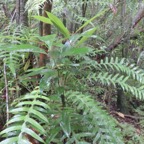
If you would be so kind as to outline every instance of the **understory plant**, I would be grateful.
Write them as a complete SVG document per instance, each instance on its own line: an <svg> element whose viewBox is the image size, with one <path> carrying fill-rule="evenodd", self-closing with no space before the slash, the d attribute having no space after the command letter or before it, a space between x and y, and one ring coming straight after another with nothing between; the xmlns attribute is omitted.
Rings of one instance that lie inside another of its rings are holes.
<svg viewBox="0 0 144 144"><path fill-rule="evenodd" d="M7 122L7 126L0 134L4 139L0 144L12 144L16 143L21 144L28 144L34 141L49 144L49 143L60 144L64 143L69 144L77 143L78 144L122 144L124 143L122 138L121 129L117 127L115 121L106 111L98 101L96 101L96 96L91 91L92 88L96 90L99 86L108 87L112 87L116 88L117 86L121 87L124 91L129 92L135 96L136 98L143 99L144 95L143 93L144 89L143 82L144 84L144 76L143 71L133 64L130 64L127 59L111 58L107 57L104 59L97 61L93 58L97 56L101 51L93 48L86 45L85 41L93 36L97 28L92 28L80 34L75 34L71 35L67 29L59 19L51 13L47 13L49 18L45 18L40 16L35 16L35 18L44 22L55 26L62 34L62 38L60 38L55 34L44 36L37 36L37 39L43 43L48 48L48 52L46 52L36 46L24 44L7 46L7 48L0 47L0 51L10 54L16 54L25 52L40 53L45 53L48 57L47 63L44 67L28 69L25 74L19 76L19 81L24 84L28 81L32 81L32 76L39 76L40 80L37 87L32 91L24 95L20 95L13 103L9 112L12 116L10 120ZM136 81L138 85L132 85L129 81L132 79ZM85 24L78 29L78 31L82 28L88 25L87 21ZM65 44L62 44L63 39L66 39ZM89 23L93 20L91 19Z"/></svg>

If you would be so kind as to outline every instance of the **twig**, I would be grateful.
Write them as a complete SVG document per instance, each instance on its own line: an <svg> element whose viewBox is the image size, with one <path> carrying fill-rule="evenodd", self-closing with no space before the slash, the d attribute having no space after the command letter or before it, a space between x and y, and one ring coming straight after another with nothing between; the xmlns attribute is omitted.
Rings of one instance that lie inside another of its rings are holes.
<svg viewBox="0 0 144 144"><path fill-rule="evenodd" d="M6 65L4 61L4 76L5 86L5 90L6 104L6 119L7 123L9 119L9 100L8 89L8 85L6 73Z"/></svg>

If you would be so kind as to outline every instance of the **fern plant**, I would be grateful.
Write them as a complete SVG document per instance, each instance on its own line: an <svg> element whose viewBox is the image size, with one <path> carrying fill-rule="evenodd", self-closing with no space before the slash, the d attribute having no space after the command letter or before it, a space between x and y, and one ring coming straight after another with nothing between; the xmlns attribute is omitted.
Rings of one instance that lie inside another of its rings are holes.
<svg viewBox="0 0 144 144"><path fill-rule="evenodd" d="M14 114L14 115L8 123L9 126L10 127L1 132L2 135L8 136L10 137L3 141L2 140L1 144L10 143L16 143L14 142L21 143L30 143L27 139L27 135L31 136L40 141L44 143L43 139L35 132L32 129L31 131L31 127L32 127L39 132L44 135L46 132L42 126L40 125L47 123L48 123L48 121L44 114L49 108L48 104L49 100L46 96L39 94L39 90L35 90L31 93L26 95L22 98L21 99L17 99L15 103L15 108L10 111L10 113Z"/></svg>
<svg viewBox="0 0 144 144"><path fill-rule="evenodd" d="M62 43L62 39L58 39L56 35L43 36L37 38L48 46L49 52L47 53L30 45L23 44L19 45L15 45L12 48L2 49L4 51L10 52L14 50L16 52L29 51L33 52L44 53L48 55L49 61L45 67L38 68L34 68L28 71L28 74L21 76L21 80L29 79L33 75L41 74L41 79L39 83L40 90L36 90L18 99L18 100L11 111L14 115L8 123L9 127L2 131L0 134L7 138L1 144L8 142L11 144L15 142L19 144L28 143L27 135L43 143L65 143L69 144L76 143L93 143L93 144L97 143L102 144L108 143L116 144L114 143L124 144L121 132L116 126L114 119L105 112L100 103L96 102L90 91L91 87L96 88L100 84L107 86L113 85L114 87L118 84L126 91L131 93L138 98L144 98L143 91L144 90L143 83L143 75L142 70L135 66L130 64L124 59L121 60L117 58L107 58L99 63L94 60L89 56L94 53L91 47L86 46L85 41L95 33L96 29L95 27L80 34L69 35L70 33L60 20L54 15L47 12L49 18L45 18L40 16L35 16L35 18L42 21L53 25L62 33L64 38L68 39L64 46ZM138 86L130 85L129 80L133 79L138 82ZM84 23L84 25L79 28L79 30L89 24L95 17L88 22ZM41 95L44 91L46 95Z"/></svg>

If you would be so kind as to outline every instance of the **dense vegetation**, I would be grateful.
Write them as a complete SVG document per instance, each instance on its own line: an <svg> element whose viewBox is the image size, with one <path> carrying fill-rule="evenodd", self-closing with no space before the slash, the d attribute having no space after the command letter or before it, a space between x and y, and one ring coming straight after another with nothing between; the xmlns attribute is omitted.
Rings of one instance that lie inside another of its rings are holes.
<svg viewBox="0 0 144 144"><path fill-rule="evenodd" d="M68 0L32 0L9 0L0 2L1 9L0 40L0 90L1 94L0 109L0 144L38 144L42 143L47 144L144 144L144 128L143 113L144 109L143 104L144 95L143 44L143 31L144 4L143 0L136 1L126 0L100 0Z"/></svg>

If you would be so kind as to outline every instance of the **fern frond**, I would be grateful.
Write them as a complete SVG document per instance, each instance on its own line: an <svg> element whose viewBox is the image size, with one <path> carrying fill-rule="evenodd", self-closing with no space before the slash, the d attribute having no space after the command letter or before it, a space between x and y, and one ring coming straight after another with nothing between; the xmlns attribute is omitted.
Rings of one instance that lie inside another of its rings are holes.
<svg viewBox="0 0 144 144"><path fill-rule="evenodd" d="M0 133L0 135L9 137L7 139L2 141L1 144L5 144L7 143L12 144L15 142L20 143L18 144L26 143L28 144L29 142L27 139L26 135L28 135L41 142L44 143L43 139L34 131L38 131L41 134L45 134L46 132L44 128L39 124L42 123L44 124L49 122L48 121L44 114L49 107L46 103L47 102L50 100L48 98L44 96L39 94L39 90L34 90L33 92L24 96L24 97L19 100L15 102L15 108L14 108L9 112L15 115L9 120L7 124L9 125L8 128L7 128ZM43 111L40 110L43 109Z"/></svg>
<svg viewBox="0 0 144 144"><path fill-rule="evenodd" d="M123 144L123 142L120 136L119 130L117 129L114 121L112 117L108 116L108 114L103 110L102 109L99 104L94 101L89 95L86 95L76 91L69 91L65 93L65 94L69 101L73 103L76 107L77 105L77 109L82 110L84 111L84 115L89 115L91 120L89 120L90 124L93 128L95 135L93 139L93 143L116 143Z"/></svg>
<svg viewBox="0 0 144 144"><path fill-rule="evenodd" d="M144 84L144 75L143 70L138 67L134 64L131 64L125 61L127 60L124 58L119 60L119 59L117 56L114 60L114 58L106 58L105 60L101 60L100 62L101 63L97 65L98 67L103 68L103 67L107 69L105 70L109 70L109 69L118 71L119 72L125 73L126 75L130 76L134 79L138 81L143 84Z"/></svg>
<svg viewBox="0 0 144 144"><path fill-rule="evenodd" d="M144 93L143 87L140 87L138 88L134 86L129 85L127 82L127 81L129 78L129 76L126 76L118 74L110 74L107 72L103 73L105 72L102 72L97 75L98 74L92 74L88 76L88 80L91 81L99 82L103 84L104 85L110 85L112 84L115 88L117 83L119 85L120 85L124 91L130 92L135 96L141 99L144 98L144 96L143 91Z"/></svg>

